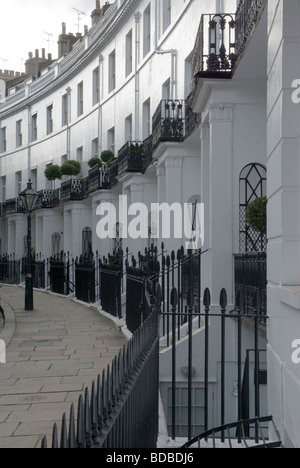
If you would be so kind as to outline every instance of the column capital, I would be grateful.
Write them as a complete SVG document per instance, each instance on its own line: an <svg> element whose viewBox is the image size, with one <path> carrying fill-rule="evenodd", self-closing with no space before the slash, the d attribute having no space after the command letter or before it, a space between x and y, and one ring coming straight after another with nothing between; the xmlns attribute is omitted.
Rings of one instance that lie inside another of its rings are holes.
<svg viewBox="0 0 300 468"><path fill-rule="evenodd" d="M233 104L211 104L210 106L209 115L209 119L210 123L218 121L223 122L232 122L233 118Z"/></svg>
<svg viewBox="0 0 300 468"><path fill-rule="evenodd" d="M165 161L165 167L168 168L182 168L183 164L183 159L178 157L174 157L174 158L171 157L167 157Z"/></svg>

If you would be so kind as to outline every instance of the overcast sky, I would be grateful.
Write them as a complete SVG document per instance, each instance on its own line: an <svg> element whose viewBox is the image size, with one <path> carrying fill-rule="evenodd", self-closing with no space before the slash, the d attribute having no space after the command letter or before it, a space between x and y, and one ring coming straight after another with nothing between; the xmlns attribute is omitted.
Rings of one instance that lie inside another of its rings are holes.
<svg viewBox="0 0 300 468"><path fill-rule="evenodd" d="M2 0L0 4L0 69L5 69L17 71L25 71L24 64L28 57L29 51L35 53L35 49L39 49L41 54L41 49L45 48L47 53L52 53L53 58L57 58L57 42L58 36L61 32L61 26L62 22L67 22L67 33L71 32L75 34L78 30L78 17L77 13L73 8L86 13L86 16L82 15L82 19L80 22L80 31L82 34L85 23L91 28L91 20L90 15L96 4L96 0L9 0L5 2ZM48 37L52 42L47 42L48 36L44 32L54 35ZM101 0L101 7L105 1ZM8 60L3 63L3 59Z"/></svg>

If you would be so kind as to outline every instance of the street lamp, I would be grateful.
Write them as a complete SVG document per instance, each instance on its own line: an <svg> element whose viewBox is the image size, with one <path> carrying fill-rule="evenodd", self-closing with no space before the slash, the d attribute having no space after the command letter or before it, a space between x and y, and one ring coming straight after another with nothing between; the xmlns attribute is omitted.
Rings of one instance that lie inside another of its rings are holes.
<svg viewBox="0 0 300 468"><path fill-rule="evenodd" d="M28 213L28 225L27 248L28 252L27 253L28 257L27 264L27 273L25 279L25 311L33 311L33 278L31 274L31 214L37 202L38 198L38 193L32 189L32 184L30 180L28 181L27 187L24 191L19 194L25 213Z"/></svg>

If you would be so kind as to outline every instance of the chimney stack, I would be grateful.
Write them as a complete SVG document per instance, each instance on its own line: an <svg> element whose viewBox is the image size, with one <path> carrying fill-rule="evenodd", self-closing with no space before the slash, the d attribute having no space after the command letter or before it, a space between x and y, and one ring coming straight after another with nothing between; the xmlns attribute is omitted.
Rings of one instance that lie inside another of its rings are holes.
<svg viewBox="0 0 300 468"><path fill-rule="evenodd" d="M92 11L91 15L92 21L92 26L93 26L101 19L102 15L101 7L100 4L100 0L96 0L96 8Z"/></svg>

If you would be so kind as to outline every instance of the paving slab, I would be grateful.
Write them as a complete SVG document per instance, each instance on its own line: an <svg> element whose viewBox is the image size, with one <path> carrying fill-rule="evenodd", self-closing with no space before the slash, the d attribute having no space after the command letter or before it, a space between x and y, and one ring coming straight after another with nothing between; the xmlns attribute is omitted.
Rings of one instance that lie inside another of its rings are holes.
<svg viewBox="0 0 300 468"><path fill-rule="evenodd" d="M60 296L40 291L34 291L34 312L24 312L25 290L21 287L2 286L0 293L2 305L9 313L10 334L4 332L0 337L7 336L7 364L0 364L0 448L39 448L44 434L51 443L52 429L55 422L60 426L63 412L69 413L71 402L76 408L78 399L86 386L90 387L92 383L111 362L113 358L127 342L113 322L93 308Z"/></svg>

